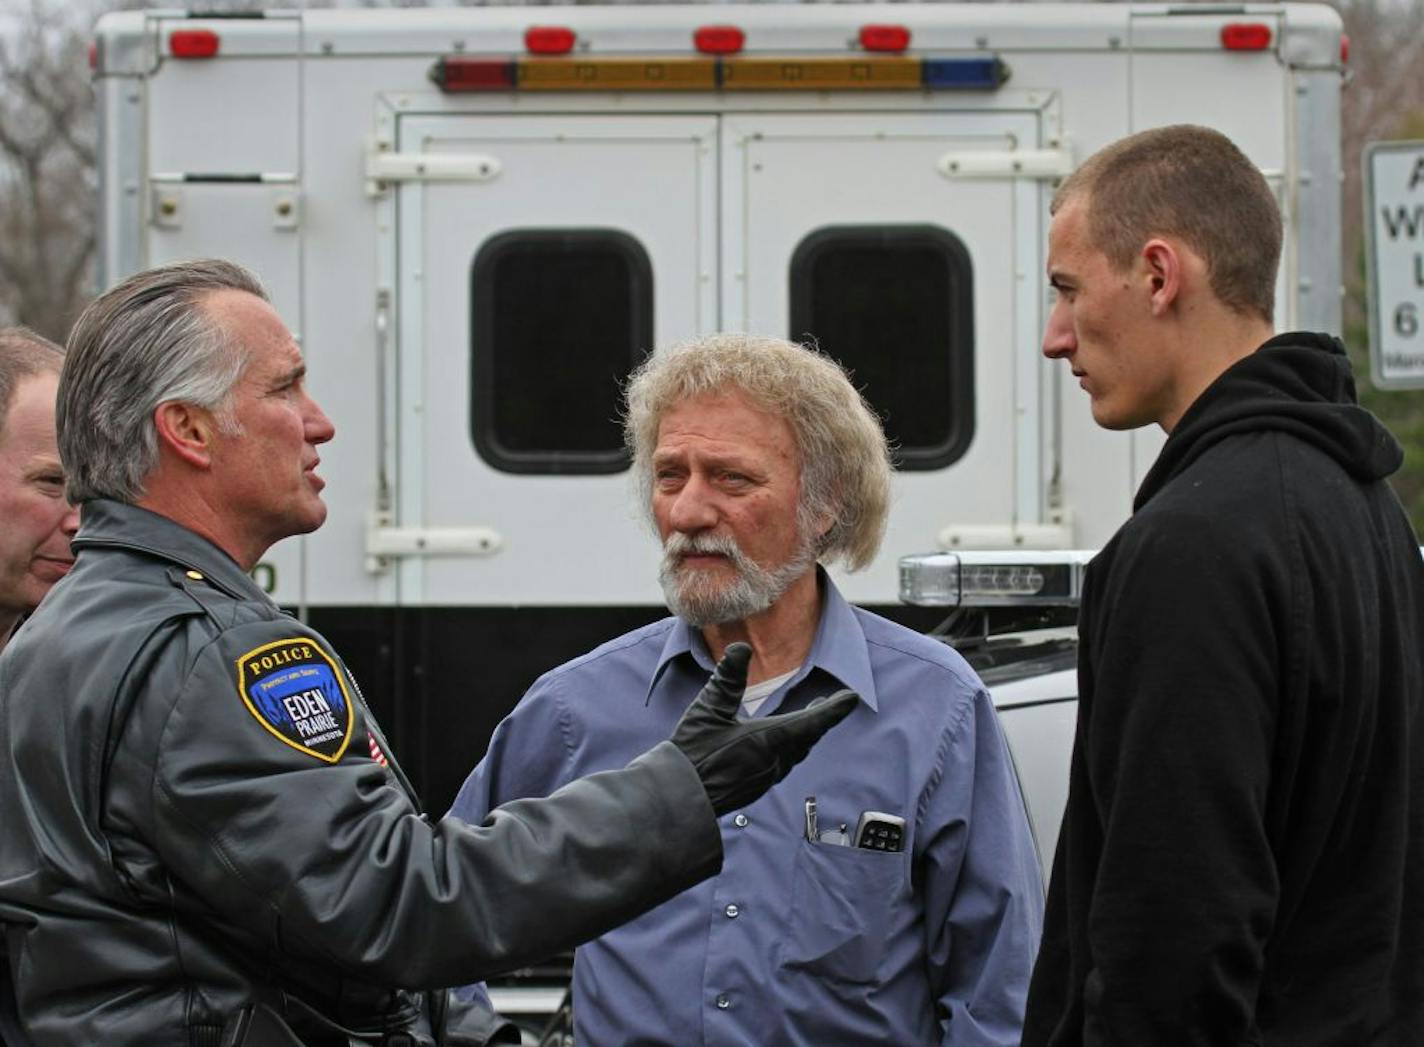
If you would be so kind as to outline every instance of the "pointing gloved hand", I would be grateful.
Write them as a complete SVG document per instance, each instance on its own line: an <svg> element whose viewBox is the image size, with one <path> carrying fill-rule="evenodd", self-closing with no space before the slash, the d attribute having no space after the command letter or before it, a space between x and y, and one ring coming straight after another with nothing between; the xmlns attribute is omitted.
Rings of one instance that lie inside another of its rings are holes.
<svg viewBox="0 0 1424 1047"><path fill-rule="evenodd" d="M845 689L796 712L743 721L737 715L745 686L752 650L746 643L730 644L712 677L682 717L670 739L693 763L717 816L750 804L778 782L804 757L823 734L847 716L857 704L858 695Z"/></svg>

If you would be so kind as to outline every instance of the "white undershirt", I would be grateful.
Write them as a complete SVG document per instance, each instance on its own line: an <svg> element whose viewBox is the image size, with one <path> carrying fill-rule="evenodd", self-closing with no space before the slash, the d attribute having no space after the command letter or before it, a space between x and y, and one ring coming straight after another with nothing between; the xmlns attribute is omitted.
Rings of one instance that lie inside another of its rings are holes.
<svg viewBox="0 0 1424 1047"><path fill-rule="evenodd" d="M791 679L799 669L798 667L789 672L746 687L741 705L741 714L743 718L749 718L755 715L766 699L782 685Z"/></svg>

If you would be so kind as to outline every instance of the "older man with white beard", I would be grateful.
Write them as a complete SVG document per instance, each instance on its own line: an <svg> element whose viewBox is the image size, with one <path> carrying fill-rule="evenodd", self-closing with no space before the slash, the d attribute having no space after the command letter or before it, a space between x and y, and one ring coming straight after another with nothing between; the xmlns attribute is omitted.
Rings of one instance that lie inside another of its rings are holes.
<svg viewBox="0 0 1424 1047"><path fill-rule="evenodd" d="M674 724L727 644L746 641L754 651L741 713L749 718L799 708L829 686L854 688L862 699L843 727L761 800L721 818L725 858L722 873L577 951L574 978L575 1039L584 1047L643 1045L1017 1044L1041 919L1041 882L1023 804L991 703L975 674L952 649L846 603L818 563L842 560L853 570L872 561L883 535L891 477L886 441L875 417L838 366L810 349L773 339L724 334L653 355L629 384L626 434L640 491L665 548L660 580L674 616L617 638L540 678L495 733L488 753L466 782L451 813L473 822L509 799L547 794L578 775L621 764ZM886 815L857 848L855 830L865 814Z"/></svg>

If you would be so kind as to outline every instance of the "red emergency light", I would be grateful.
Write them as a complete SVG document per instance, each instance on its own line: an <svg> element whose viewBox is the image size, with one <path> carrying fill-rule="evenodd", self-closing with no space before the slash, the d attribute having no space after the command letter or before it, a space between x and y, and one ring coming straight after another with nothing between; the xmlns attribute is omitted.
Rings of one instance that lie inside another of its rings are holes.
<svg viewBox="0 0 1424 1047"><path fill-rule="evenodd" d="M453 56L440 59L431 68L429 77L441 90L450 93L514 89L516 83L516 66L514 61L497 59L491 60Z"/></svg>
<svg viewBox="0 0 1424 1047"><path fill-rule="evenodd" d="M173 57L183 59L209 58L218 55L220 48L220 38L216 32L206 29L181 29L173 31L169 38L169 50Z"/></svg>
<svg viewBox="0 0 1424 1047"><path fill-rule="evenodd" d="M909 28L900 25L870 24L861 27L859 31L859 42L865 51L899 53L908 49L911 38Z"/></svg>
<svg viewBox="0 0 1424 1047"><path fill-rule="evenodd" d="M1236 51L1257 51L1270 49L1272 39L1272 31L1269 25L1261 23L1229 23L1221 29L1220 37L1223 48Z"/></svg>
<svg viewBox="0 0 1424 1047"><path fill-rule="evenodd" d="M530 53L545 55L560 55L570 53L574 48L576 41L576 34L572 29L556 26L536 26L528 28L524 35L525 46Z"/></svg>
<svg viewBox="0 0 1424 1047"><path fill-rule="evenodd" d="M735 54L743 49L745 42L745 34L739 27L724 25L700 26L693 34L694 45L699 52L706 54Z"/></svg>

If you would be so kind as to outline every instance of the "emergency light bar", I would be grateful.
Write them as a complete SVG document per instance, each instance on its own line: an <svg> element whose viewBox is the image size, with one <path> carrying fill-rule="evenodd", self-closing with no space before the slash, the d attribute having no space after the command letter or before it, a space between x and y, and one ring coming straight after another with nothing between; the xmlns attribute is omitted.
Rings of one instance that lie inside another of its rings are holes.
<svg viewBox="0 0 1424 1047"><path fill-rule="evenodd" d="M897 57L842 59L756 57L723 62L721 88L728 90L898 89L919 89L924 86L920 59Z"/></svg>
<svg viewBox="0 0 1424 1047"><path fill-rule="evenodd" d="M716 62L710 59L685 58L660 60L606 59L567 61L534 61L507 63L515 82L504 87L527 91L626 90L713 90L716 86Z"/></svg>
<svg viewBox="0 0 1424 1047"><path fill-rule="evenodd" d="M1009 69L998 57L920 58L886 54L828 58L794 55L786 56L680 57L674 56L564 57L549 55L506 57L445 56L434 63L428 77L445 93L488 91L657 91L681 90L766 91L804 90L995 90L1009 78Z"/></svg>
<svg viewBox="0 0 1424 1047"><path fill-rule="evenodd" d="M1028 551L933 553L906 556L899 560L899 600L910 605L945 607L998 606L1078 606L1084 571L1095 551L1073 550L1069 551Z"/></svg>

